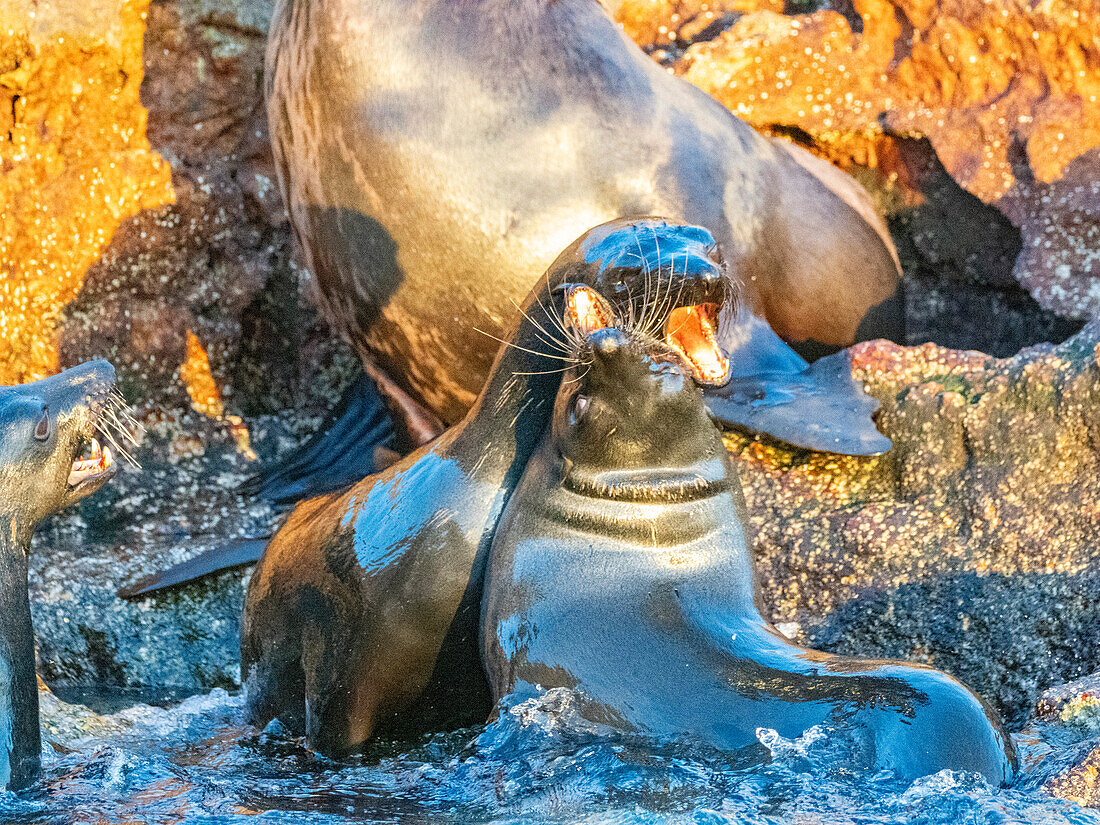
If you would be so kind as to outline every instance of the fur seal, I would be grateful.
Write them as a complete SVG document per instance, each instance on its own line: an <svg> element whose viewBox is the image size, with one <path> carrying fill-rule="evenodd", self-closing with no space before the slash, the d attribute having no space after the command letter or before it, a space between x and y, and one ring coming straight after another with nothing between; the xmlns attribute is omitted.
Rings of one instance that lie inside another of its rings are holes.
<svg viewBox="0 0 1100 825"><path fill-rule="evenodd" d="M662 69L625 36L598 0L422 0L279 0L270 29L265 68L266 104L278 176L293 226L329 320L358 350L369 370L379 367L414 396L397 402L406 412L415 398L450 424L461 419L483 386L496 350L473 330L500 328L560 249L586 229L615 218L659 215L708 228L720 245L735 277L744 282L753 308L784 339L816 355L872 337L901 338L903 317L897 254L867 195L848 175L791 144L762 137L707 94ZM320 477L344 451L335 437L314 466ZM355 440L354 428L344 428L340 437Z"/></svg>
<svg viewBox="0 0 1100 825"><path fill-rule="evenodd" d="M20 789L32 782L38 771L41 750L34 638L28 595L27 556L32 535L39 521L102 487L117 470L110 448L99 444L96 431L113 441L100 416L114 402L114 368L105 361L95 361L30 384L0 387L0 788ZM89 459L79 458L85 449L91 450Z"/></svg>
<svg viewBox="0 0 1100 825"><path fill-rule="evenodd" d="M306 734L311 746L328 753L345 752L364 743L379 726L481 721L492 707L477 651L482 573L498 517L546 425L575 331L604 324L610 302L655 330L665 329L678 306L725 306L734 287L700 242L710 237L705 231L656 220L620 221L585 234L561 254L521 308L478 401L460 424L388 469L341 491L299 503L269 544L249 582L242 631L242 668L251 722L261 727L275 717ZM644 252L641 238L664 240L663 248L685 253L648 264L644 254L624 266L616 253L627 247Z"/></svg>
<svg viewBox="0 0 1100 825"><path fill-rule="evenodd" d="M529 343L505 337L506 344L531 349L560 346L551 340L562 320L545 314L550 299L544 290L569 282L588 284L601 299L628 313L636 309L655 333L696 365L712 414L723 421L752 429L800 446L844 452L875 453L889 449L891 442L877 431L871 417L877 405L852 378L846 352L826 357L809 366L760 319L738 309L740 286L727 270L713 236L702 228L656 218L616 220L589 230L561 254L540 282L541 297L529 299L527 313L536 308L535 318L523 317L514 332ZM123 588L118 595L133 599L235 566L257 561L267 539L251 539L220 547ZM279 476L287 503L310 489L309 469L332 457L324 443L307 445L288 465L305 468L306 476ZM338 456L341 468L324 479L341 491L362 480L354 456ZM517 392L526 393L531 405L549 409L557 383L533 381ZM503 416L490 429L496 438L515 438L513 431L522 419ZM368 416L356 423L346 414L333 432L346 433L364 423L366 431L374 431L378 421ZM501 362L496 369L550 370L561 364L549 356L541 367L517 367ZM353 452L370 454L369 441L355 436ZM541 430L534 425L522 435L537 440Z"/></svg>
<svg viewBox="0 0 1100 825"><path fill-rule="evenodd" d="M822 723L855 732L870 766L910 779L948 769L979 772L997 786L1012 781L1016 763L1014 751L993 710L962 684L933 668L896 661L863 660L807 650L791 643L760 616L745 524L745 504L737 475L686 364L674 350L649 337L616 327L592 332L559 389L551 425L508 502L494 536L484 587L481 648L495 700L515 691L562 687L578 691L586 717L624 731L693 739L731 752L758 745L757 728L770 728L791 739Z"/></svg>

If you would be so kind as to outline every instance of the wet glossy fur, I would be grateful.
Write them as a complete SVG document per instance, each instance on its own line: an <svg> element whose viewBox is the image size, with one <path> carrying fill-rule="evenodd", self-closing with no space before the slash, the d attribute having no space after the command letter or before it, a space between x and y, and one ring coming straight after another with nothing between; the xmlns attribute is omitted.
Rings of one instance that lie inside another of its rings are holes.
<svg viewBox="0 0 1100 825"><path fill-rule="evenodd" d="M694 739L725 750L759 749L756 728L770 728L791 739L817 724L855 732L867 763L910 779L945 769L977 771L995 785L1010 782L1016 768L1014 751L995 714L970 690L944 673L920 665L835 656L794 646L760 616L746 530L746 512L739 481L719 434L707 416L701 392L660 344L607 328L591 336L576 377L568 376L561 385L551 428L530 461L498 524L487 569L483 603L482 652L495 700L512 692L565 687L578 692L587 718L626 731Z"/></svg>
<svg viewBox="0 0 1100 825"><path fill-rule="evenodd" d="M460 419L483 385L496 351L473 330L499 328L560 250L589 227L620 216L663 215L710 229L758 310L784 339L835 348L867 337L900 336L899 269L891 242L867 195L847 175L793 146L763 138L696 87L670 75L637 49L595 0L453 2L449 0L280 0L271 25L266 64L267 110L284 198L328 314L339 330L450 423Z"/></svg>
<svg viewBox="0 0 1100 825"><path fill-rule="evenodd" d="M0 387L0 788L20 789L31 782L39 770L40 735L34 639L27 588L27 554L34 529L42 519L94 491L106 481L106 477L74 489L67 484L72 463L93 432L100 408L105 404L114 383L114 369L101 360L25 386Z"/></svg>

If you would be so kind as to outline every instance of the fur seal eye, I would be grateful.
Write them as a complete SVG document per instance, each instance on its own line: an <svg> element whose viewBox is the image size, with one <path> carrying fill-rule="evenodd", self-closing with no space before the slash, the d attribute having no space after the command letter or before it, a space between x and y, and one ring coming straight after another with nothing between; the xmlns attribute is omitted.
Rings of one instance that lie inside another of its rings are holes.
<svg viewBox="0 0 1100 825"><path fill-rule="evenodd" d="M34 438L39 441L45 441L49 438L51 431L51 423L49 415L48 407L43 407L42 414L34 429Z"/></svg>
<svg viewBox="0 0 1100 825"><path fill-rule="evenodd" d="M572 424L576 424L584 415L589 406L589 398L584 395L577 395L574 400L573 407L570 418Z"/></svg>

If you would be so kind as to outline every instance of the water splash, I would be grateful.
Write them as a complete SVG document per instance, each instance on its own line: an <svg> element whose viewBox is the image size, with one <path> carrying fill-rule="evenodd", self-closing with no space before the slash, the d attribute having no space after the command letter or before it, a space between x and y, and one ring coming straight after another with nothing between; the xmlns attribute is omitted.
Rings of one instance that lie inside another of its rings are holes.
<svg viewBox="0 0 1100 825"><path fill-rule="evenodd" d="M101 825L136 822L194 825L391 823L571 823L629 825L668 823L765 825L953 825L960 823L1026 823L1030 825L1082 825L1100 823L1100 813L1049 797L1025 781L1008 790L990 788L979 776L946 771L911 783L845 766L862 745L820 726L791 741L761 728L759 745L737 754L718 753L682 742L612 734L598 719L590 718L582 696L561 689L512 697L490 724L410 742L380 742L354 760L334 761L315 755L275 724L261 733L242 724L242 699L218 690L166 710L140 705L103 718L55 701L44 706L55 747L47 748L43 780L22 795L0 794L0 822L10 825Z"/></svg>

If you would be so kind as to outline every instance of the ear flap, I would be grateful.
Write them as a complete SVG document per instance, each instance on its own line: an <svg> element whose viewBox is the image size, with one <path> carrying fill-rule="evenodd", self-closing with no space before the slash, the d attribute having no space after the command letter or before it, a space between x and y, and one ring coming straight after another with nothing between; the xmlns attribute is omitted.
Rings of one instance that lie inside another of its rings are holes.
<svg viewBox="0 0 1100 825"><path fill-rule="evenodd" d="M762 433L797 447L848 455L876 455L888 451L893 444L875 428L871 415L879 406L852 377L849 352L843 351L808 364L774 333L765 321L746 312L725 336L722 345L730 360L731 379L721 387L703 387L708 410L719 423Z"/></svg>

